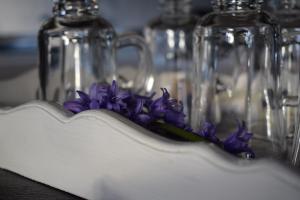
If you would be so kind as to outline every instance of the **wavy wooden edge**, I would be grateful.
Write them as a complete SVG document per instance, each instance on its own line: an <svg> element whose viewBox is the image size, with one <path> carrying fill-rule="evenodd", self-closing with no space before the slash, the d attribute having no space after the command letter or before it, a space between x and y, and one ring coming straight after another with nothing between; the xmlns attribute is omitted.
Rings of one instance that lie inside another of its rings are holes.
<svg viewBox="0 0 300 200"><path fill-rule="evenodd" d="M214 167L216 171L223 172L228 175L237 177L241 175L250 177L254 174L263 172L266 177L272 177L282 184L300 191L300 180L299 175L286 167L274 161L269 160L247 161L241 160L226 153L214 146L202 143L189 143L175 142L159 136L153 133L148 131L117 114L107 111L88 111L75 115L70 114L59 107L45 102L38 101L34 101L15 108L0 110L0 167L10 170L33 179L85 198L98 199L102 194L87 194L80 187L77 192L67 181L66 186L58 184L53 180L48 180L50 177L42 177L42 173L26 172L31 170L30 166L18 161L18 157L12 158L9 157L10 152L15 151L13 147L4 146L6 137L10 137L7 133L11 127L8 123L4 124L6 120L12 124L20 126L18 133L13 133L16 140L19 135L25 133L21 131L23 125L25 128L27 124L22 124L22 119L26 116L33 118L40 115L37 119L36 123L43 123L46 121L52 121L54 129L58 132L56 136L48 130L45 130L45 134L51 134L51 137L59 137L67 131L72 131L72 127L78 127L78 124L84 123L85 126L93 126L97 124L109 133L101 134L101 128L99 128L99 135L93 134L93 137L100 141L104 138L110 138L110 133L118 133L117 140L112 142L112 147L117 148L118 141L125 143L127 142L131 144L128 151L135 155L139 157L143 154L129 149L143 149L144 153L152 155L151 160L158 160L162 157L171 157L178 158L171 161L184 166L184 160L191 160L187 162ZM99 159L110 156L108 152L99 151L96 155L99 155ZM91 161L87 156L84 160L96 165L99 165L98 161ZM48 170L55 175L55 167L48 169L46 166L44 173ZM40 142L31 138L30 144L34 146ZM197 166L191 165L195 172L186 172L197 175ZM163 166L169 165L163 158L159 163ZM33 157L27 160L38 163ZM108 146L106 151L111 151L110 146ZM123 145L120 149L126 151ZM103 176L103 172L99 172L100 176ZM24 145L25 149L31 147ZM162 172L156 172L159 174L164 175ZM88 166L87 169L92 168L92 166ZM134 162L131 167L135 167ZM20 167L16 165L25 165ZM34 136L29 134L28 137ZM6 157L3 161L1 158ZM143 162L147 162L146 158ZM57 165L61 164L58 161ZM81 131L75 130L79 133ZM56 157L50 153L51 156ZM27 169L23 170L22 167ZM23 145L23 143L18 144Z"/></svg>
<svg viewBox="0 0 300 200"><path fill-rule="evenodd" d="M48 114L60 123L65 124L76 123L76 121L85 118L93 118L104 122L112 128L120 132L125 136L130 138L139 144L144 145L155 150L167 153L179 153L183 154L192 152L204 159L213 163L222 168L230 171L235 170L244 170L246 169L251 171L252 168L256 168L252 161L241 160L232 156L229 154L224 152L214 145L212 144L197 143L179 142L173 141L155 134L145 129L125 118L115 113L106 110L96 111L94 110L86 111L76 115L70 113L58 105L48 103L41 101L34 101L15 108L0 110L0 115L8 115L13 113L30 109L38 109ZM201 151L195 151L194 148L203 148L212 152L214 155L213 161L205 155L201 154Z"/></svg>

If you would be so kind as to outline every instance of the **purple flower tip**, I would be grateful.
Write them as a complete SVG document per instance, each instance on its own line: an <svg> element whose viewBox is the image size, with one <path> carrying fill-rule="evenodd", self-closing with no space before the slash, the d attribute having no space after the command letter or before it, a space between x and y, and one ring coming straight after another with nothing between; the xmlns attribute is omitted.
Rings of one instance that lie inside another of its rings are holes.
<svg viewBox="0 0 300 200"><path fill-rule="evenodd" d="M221 142L216 135L216 126L214 124L207 122L206 121L203 127L203 128L196 132L196 134L201 136L207 139L213 143L214 143L219 145Z"/></svg>
<svg viewBox="0 0 300 200"><path fill-rule="evenodd" d="M229 152L233 154L237 154L246 153L247 156L251 158L255 158L255 154L249 146L248 143L251 138L252 138L253 134L247 131L246 124L244 121L242 123L238 123L238 129L227 138L223 143L224 149Z"/></svg>
<svg viewBox="0 0 300 200"><path fill-rule="evenodd" d="M170 95L166 88L162 88L162 93L163 93L161 97L153 101L153 102L150 106L150 113L154 118L163 120L164 121L175 126L180 128L184 128L188 126L185 121L185 115L183 111L183 106L182 102L178 101L175 99L170 98Z"/></svg>

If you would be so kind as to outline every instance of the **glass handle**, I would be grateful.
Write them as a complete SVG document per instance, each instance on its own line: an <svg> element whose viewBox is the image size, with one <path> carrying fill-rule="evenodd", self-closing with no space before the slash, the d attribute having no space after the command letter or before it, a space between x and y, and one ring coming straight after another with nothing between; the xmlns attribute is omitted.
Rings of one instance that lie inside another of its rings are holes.
<svg viewBox="0 0 300 200"><path fill-rule="evenodd" d="M113 54L114 62L116 62L117 52L118 49L127 47L131 46L136 47L139 51L139 55L140 61L138 66L138 70L137 74L134 79L129 85L127 82L127 87L133 88L137 93L149 93L152 91L154 79L153 80L152 72L153 66L151 54L150 50L143 37L133 33L127 33L121 35L115 40L113 48Z"/></svg>
<svg viewBox="0 0 300 200"><path fill-rule="evenodd" d="M298 129L295 136L293 144L292 160L292 164L295 166L300 167L300 130L298 127Z"/></svg>
<svg viewBox="0 0 300 200"><path fill-rule="evenodd" d="M288 107L298 107L299 103L298 102L298 96L285 96L283 99L282 104L283 106Z"/></svg>
<svg viewBox="0 0 300 200"><path fill-rule="evenodd" d="M299 119L296 119L296 130L293 137L294 137L293 142L291 160L292 165L299 167L300 165L300 128L299 123L300 117L296 117ZM295 112L299 113L296 115L299 116L300 112L300 107L299 100L298 96L285 96L283 99L282 103L284 107L289 107L295 109L299 109Z"/></svg>

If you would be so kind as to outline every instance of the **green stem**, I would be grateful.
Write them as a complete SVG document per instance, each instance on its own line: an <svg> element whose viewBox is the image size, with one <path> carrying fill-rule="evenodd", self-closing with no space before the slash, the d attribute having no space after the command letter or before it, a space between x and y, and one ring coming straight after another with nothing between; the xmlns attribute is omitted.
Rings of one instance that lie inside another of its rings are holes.
<svg viewBox="0 0 300 200"><path fill-rule="evenodd" d="M192 133L179 128L169 124L158 122L154 122L153 125L159 128L164 131L165 131L169 134L172 134L176 136L184 139L188 141L194 142L198 142L202 141L203 142L207 142L207 140L202 137Z"/></svg>

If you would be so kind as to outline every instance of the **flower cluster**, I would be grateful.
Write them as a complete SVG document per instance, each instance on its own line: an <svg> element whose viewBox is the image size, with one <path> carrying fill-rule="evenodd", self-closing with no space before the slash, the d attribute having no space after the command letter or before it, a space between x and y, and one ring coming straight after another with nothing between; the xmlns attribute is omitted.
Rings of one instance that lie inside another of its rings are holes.
<svg viewBox="0 0 300 200"><path fill-rule="evenodd" d="M185 121L185 116L183 112L183 107L182 103L177 101L176 99L172 99L166 89L162 89L163 95L159 99L153 100L154 94L149 97L132 94L130 91L120 90L115 80L114 82L113 80L112 85L104 84L93 84L90 89L89 94L79 91L77 91L79 98L73 101L69 101L64 103L64 107L68 110L76 114L86 110L97 109L107 109L118 113L124 116L141 125L146 126L150 124L154 121L160 120L173 125L179 128L183 128L189 129Z"/></svg>
<svg viewBox="0 0 300 200"><path fill-rule="evenodd" d="M249 146L248 143L252 137L253 135L252 133L248 132L246 126L245 122L242 122L242 124L239 123L238 130L230 135L223 143L223 148L227 151L233 154L237 154L246 153L246 156L250 158L254 158L255 157L255 153L253 151Z"/></svg>
<svg viewBox="0 0 300 200"><path fill-rule="evenodd" d="M120 114L138 124L144 127L155 131L159 129L162 129L167 126L161 126L157 127L157 125L162 124L174 127L176 131L181 130L180 136L184 136L184 134L191 134L214 143L230 153L237 155L244 153L250 158L254 158L255 154L248 145L248 143L252 136L252 134L247 132L245 123L239 124L237 131L233 133L226 139L222 141L217 137L215 125L207 122L201 130L194 132L185 121L185 115L183 111L184 110L182 102L171 98L170 95L166 89L162 89L162 96L154 100L154 94L150 96L142 96L134 94L131 91L121 90L118 86L115 80L111 85L107 84L93 84L90 88L89 94L79 91L77 91L79 98L72 101L64 102L64 108L76 114L86 110L103 109L107 109ZM192 141L194 137L185 137Z"/></svg>

